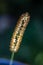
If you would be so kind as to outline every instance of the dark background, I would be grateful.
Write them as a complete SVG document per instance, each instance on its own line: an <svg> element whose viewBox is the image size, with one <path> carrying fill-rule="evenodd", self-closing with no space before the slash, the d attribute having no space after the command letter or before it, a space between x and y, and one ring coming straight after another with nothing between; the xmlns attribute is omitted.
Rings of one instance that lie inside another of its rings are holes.
<svg viewBox="0 0 43 65"><path fill-rule="evenodd" d="M5 58L10 59L11 55L11 50L10 52L9 47L11 39L12 34L18 19L22 13L27 12L29 12L30 16L30 23L28 25L23 37L23 40L22 40L20 48L18 52L16 53L15 54L14 60L15 60L26 63L31 64L36 64L36 65L40 64L41 65L42 64L43 65L43 0L38 0L40 1L36 0L15 0L17 1L13 0L9 0L5 1L0 1L0 58Z"/></svg>

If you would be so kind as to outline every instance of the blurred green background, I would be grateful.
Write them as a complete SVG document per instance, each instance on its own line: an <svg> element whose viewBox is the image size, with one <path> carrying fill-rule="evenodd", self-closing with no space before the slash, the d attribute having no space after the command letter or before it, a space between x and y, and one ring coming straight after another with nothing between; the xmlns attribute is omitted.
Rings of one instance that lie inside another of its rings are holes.
<svg viewBox="0 0 43 65"><path fill-rule="evenodd" d="M12 35L14 29L18 19L22 13L27 12L31 13L30 14L30 22L27 27L23 37L23 40L22 40L20 48L18 52L16 53L15 54L14 60L15 60L25 63L35 65L43 65L43 1L42 0L36 1L38 0L33 1L35 0L17 0L19 1L15 0L17 1L13 0L8 0L10 1L4 1L0 2L0 22L4 23L3 22L7 20L4 20L1 16L5 17L4 16L6 17L6 15L11 16L7 18L9 18L7 22L8 22L10 18L10 22L8 30L5 26L6 29L2 29L2 33L1 31L0 33L0 58L5 58L10 59L11 55L11 50L10 52L9 47ZM1 28L1 24L0 27ZM0 32L1 30L0 28Z"/></svg>

